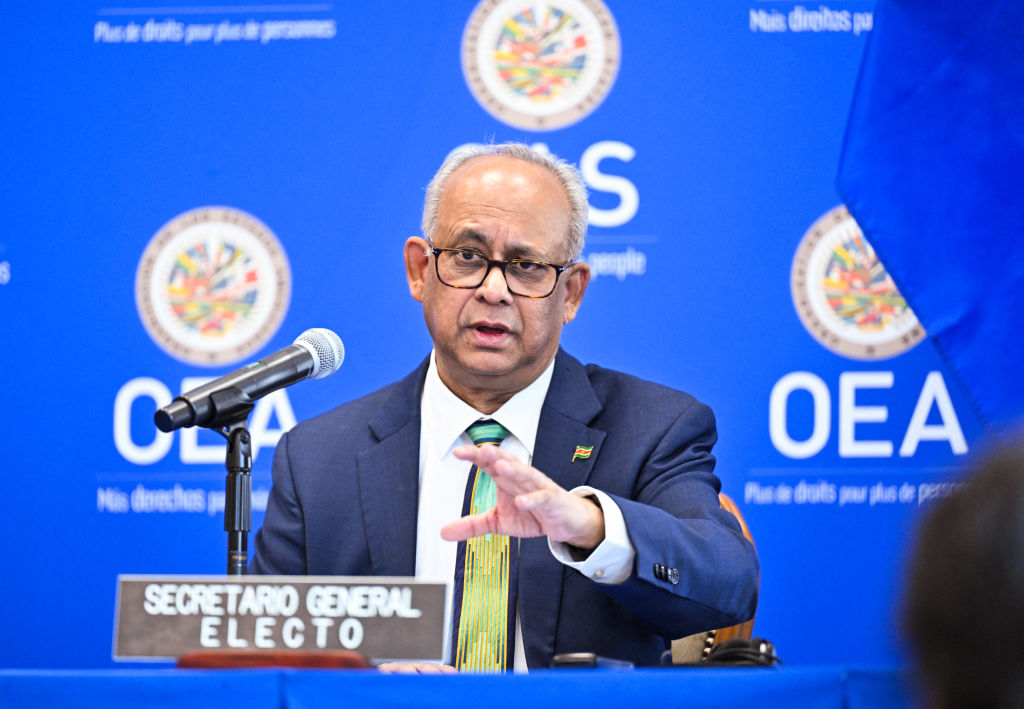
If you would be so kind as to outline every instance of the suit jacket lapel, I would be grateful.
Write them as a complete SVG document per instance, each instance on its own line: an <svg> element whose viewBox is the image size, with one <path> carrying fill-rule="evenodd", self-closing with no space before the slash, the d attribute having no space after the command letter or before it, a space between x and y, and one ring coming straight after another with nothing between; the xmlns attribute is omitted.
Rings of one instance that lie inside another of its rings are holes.
<svg viewBox="0 0 1024 709"><path fill-rule="evenodd" d="M419 368L398 383L393 394L368 423L377 444L359 453L357 459L360 501L372 571L376 575L393 575L412 576L415 572L419 474L420 403L428 359Z"/></svg>
<svg viewBox="0 0 1024 709"><path fill-rule="evenodd" d="M540 417L532 465L569 491L586 483L605 437L605 432L587 426L602 408L591 386L585 370L579 362L560 350L555 360L555 369ZM533 667L540 667L554 654L564 575L573 572L551 556L546 538L523 539L520 548L519 585L519 604L524 643L528 664ZM594 447L588 458L574 458L576 446Z"/></svg>

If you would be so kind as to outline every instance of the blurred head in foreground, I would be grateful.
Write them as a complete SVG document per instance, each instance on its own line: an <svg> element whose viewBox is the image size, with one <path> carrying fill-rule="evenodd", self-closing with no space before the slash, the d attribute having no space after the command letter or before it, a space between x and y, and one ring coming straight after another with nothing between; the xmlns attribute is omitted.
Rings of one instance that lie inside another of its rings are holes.
<svg viewBox="0 0 1024 709"><path fill-rule="evenodd" d="M905 627L925 691L932 705L944 709L1024 706L1024 445L1019 444L990 453L966 480L966 484L949 497L936 504L922 523L911 565L905 608Z"/></svg>

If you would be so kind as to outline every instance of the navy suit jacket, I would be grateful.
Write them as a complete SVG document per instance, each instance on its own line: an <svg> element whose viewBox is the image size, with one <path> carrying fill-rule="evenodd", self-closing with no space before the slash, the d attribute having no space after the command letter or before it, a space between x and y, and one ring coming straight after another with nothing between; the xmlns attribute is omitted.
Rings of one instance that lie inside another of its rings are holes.
<svg viewBox="0 0 1024 709"><path fill-rule="evenodd" d="M633 573L623 584L598 584L553 558L545 537L521 539L518 588L519 611L528 666L548 667L554 653L588 651L645 665L657 664L669 639L742 622L753 616L757 601L758 561L732 514L720 509L711 448L717 437L712 411L685 393L592 365L585 366L560 350L540 418L532 464L566 489L586 484L609 494L621 508L636 555ZM250 574L370 575L413 576L415 569L419 466L420 403L427 361L402 380L301 424L282 437L274 456L273 483L263 527L256 535ZM590 458L573 460L576 446L594 446Z"/></svg>

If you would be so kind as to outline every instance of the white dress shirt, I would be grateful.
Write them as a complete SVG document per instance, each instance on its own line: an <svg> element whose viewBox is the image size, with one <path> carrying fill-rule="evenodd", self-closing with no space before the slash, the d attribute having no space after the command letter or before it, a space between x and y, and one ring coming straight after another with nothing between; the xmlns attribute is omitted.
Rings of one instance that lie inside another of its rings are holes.
<svg viewBox="0 0 1024 709"><path fill-rule="evenodd" d="M455 457L451 453L456 447L473 444L465 430L477 420L494 419L510 432L500 446L520 460L531 463L540 415L553 372L553 361L535 381L512 397L491 415L482 414L454 395L440 379L432 352L422 394L419 466L420 475L415 576L421 580L447 583L444 657L450 659L451 584L455 571L457 543L444 541L440 535L440 527L461 517L466 484L472 465ZM605 540L584 560L573 559L568 544L549 541L549 547L558 560L600 583L620 583L630 576L635 555L621 512L613 500L603 493L586 486L573 489L574 494L595 497L602 508L605 520ZM516 625L514 668L517 672L527 668L520 624L517 616Z"/></svg>

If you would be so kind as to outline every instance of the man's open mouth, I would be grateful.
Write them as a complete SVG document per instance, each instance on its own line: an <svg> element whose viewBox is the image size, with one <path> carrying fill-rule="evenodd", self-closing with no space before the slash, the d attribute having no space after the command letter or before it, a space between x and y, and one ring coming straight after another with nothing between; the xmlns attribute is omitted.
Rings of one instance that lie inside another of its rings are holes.
<svg viewBox="0 0 1024 709"><path fill-rule="evenodd" d="M500 335L508 332L505 328L498 326L493 326L477 324L474 329L484 334L491 335Z"/></svg>

